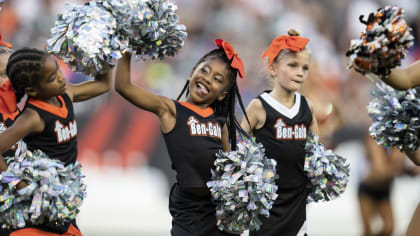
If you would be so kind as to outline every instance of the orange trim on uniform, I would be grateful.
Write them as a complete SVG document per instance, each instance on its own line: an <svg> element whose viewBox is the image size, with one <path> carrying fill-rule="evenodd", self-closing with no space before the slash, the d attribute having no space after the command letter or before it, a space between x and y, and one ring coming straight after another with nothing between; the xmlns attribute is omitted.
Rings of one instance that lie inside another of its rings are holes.
<svg viewBox="0 0 420 236"><path fill-rule="evenodd" d="M36 99L31 98L29 99L29 103L39 108L49 112L55 115L64 119L67 118L68 114L68 110L66 106L65 102L61 95L56 96L61 103L61 107L58 107L50 104L44 101Z"/></svg>
<svg viewBox="0 0 420 236"><path fill-rule="evenodd" d="M189 109L193 111L204 118L206 118L210 116L214 113L213 109L210 107L206 107L208 108L203 109L193 104L186 102L179 102L180 104Z"/></svg>
<svg viewBox="0 0 420 236"><path fill-rule="evenodd" d="M83 236L79 230L74 226L71 224L69 227L67 232L63 234L58 234L49 232L34 228L26 228L15 231L10 234L10 236Z"/></svg>
<svg viewBox="0 0 420 236"><path fill-rule="evenodd" d="M13 121L19 113L18 109L17 108L16 96L14 91L10 82L10 80L6 80L0 87L0 113L2 114L3 118L4 121L8 119L9 118Z"/></svg>

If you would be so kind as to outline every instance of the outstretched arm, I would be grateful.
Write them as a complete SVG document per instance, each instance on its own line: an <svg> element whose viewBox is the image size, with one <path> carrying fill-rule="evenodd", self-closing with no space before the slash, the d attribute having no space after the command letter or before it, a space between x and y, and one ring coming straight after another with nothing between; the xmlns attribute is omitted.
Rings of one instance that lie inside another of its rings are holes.
<svg viewBox="0 0 420 236"><path fill-rule="evenodd" d="M174 102L170 99L166 97L157 95L150 92L140 87L133 85L130 78L130 72L131 54L125 54L118 62L116 74L115 84L115 88L118 93L127 100L134 105L140 108L151 112L157 115L161 122L161 128L164 133L169 132L175 125L175 117L176 111Z"/></svg>
<svg viewBox="0 0 420 236"><path fill-rule="evenodd" d="M390 75L386 78L382 78L383 81L396 89L401 90L403 90L415 87L420 86L420 60L419 60L405 68L399 68L392 70Z"/></svg>
<svg viewBox="0 0 420 236"><path fill-rule="evenodd" d="M95 76L95 80L82 83L78 84L68 84L68 86L65 92L69 95L73 102L79 102L87 100L93 98L102 94L110 90L111 84L112 74L112 70L111 70L106 73Z"/></svg>

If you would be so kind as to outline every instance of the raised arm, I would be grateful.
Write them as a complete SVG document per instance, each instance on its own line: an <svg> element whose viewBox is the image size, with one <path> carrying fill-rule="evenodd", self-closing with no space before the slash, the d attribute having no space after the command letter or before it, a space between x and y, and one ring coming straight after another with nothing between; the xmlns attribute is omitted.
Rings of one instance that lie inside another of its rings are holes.
<svg viewBox="0 0 420 236"><path fill-rule="evenodd" d="M390 75L386 78L381 79L383 80L383 81L396 89L401 90L403 90L415 87L420 86L420 60L413 63L412 64L405 68L399 68L392 70Z"/></svg>
<svg viewBox="0 0 420 236"><path fill-rule="evenodd" d="M168 132L173 128L175 124L175 119L176 111L174 102L170 99L166 97L157 95L150 92L140 87L133 85L130 78L130 72L131 54L125 54L118 62L116 74L115 84L115 88L118 93L127 100L134 105L140 108L151 112L157 115L161 122L162 132Z"/></svg>
<svg viewBox="0 0 420 236"><path fill-rule="evenodd" d="M110 90L111 84L112 74L112 70L104 74L98 75L95 78L95 80L82 83L78 84L68 84L66 91L69 95L73 102L79 102L87 100L93 98L102 94Z"/></svg>

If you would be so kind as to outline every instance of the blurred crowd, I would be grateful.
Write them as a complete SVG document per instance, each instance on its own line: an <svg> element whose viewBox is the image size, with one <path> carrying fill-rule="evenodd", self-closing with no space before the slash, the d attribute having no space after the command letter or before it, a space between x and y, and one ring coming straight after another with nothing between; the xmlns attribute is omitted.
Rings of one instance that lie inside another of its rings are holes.
<svg viewBox="0 0 420 236"><path fill-rule="evenodd" d="M347 129L357 135L356 131L365 130L369 121L365 107L369 100L372 83L348 68L345 53L350 44L350 40L358 38L364 27L358 20L360 14L366 15L385 5L396 4L405 10L405 18L413 30L416 42L404 61L405 64L418 58L418 37L420 18L418 14L420 6L419 1L403 0L343 0L339 1L329 0L267 0L263 1L243 0L214 0L210 1L178 0L180 22L186 25L189 36L183 49L173 58L168 58L159 63L139 61L133 74L142 84L170 97L175 97L188 77L195 62L208 51L214 48L213 40L219 37L231 42L239 53L245 64L247 78L239 83L245 103L264 90L270 87L270 80L267 75L265 62L261 57L262 53L274 37L286 33L291 28L297 29L303 36L309 38L313 59L310 71L310 77L306 83L302 92L314 101L316 115L320 124L321 135L326 143L333 145L340 141L343 135L333 136L336 131L348 127L354 127ZM7 0L2 5L3 9L0 13L0 32L5 40L12 42L16 48L27 46L41 48L45 47L45 42L50 36L50 30L54 25L56 14L65 11L65 4L82 4L88 1L74 0ZM61 66L70 82L78 82L88 79L85 75L73 73L63 65ZM91 110L80 108L80 112L88 112Z"/></svg>

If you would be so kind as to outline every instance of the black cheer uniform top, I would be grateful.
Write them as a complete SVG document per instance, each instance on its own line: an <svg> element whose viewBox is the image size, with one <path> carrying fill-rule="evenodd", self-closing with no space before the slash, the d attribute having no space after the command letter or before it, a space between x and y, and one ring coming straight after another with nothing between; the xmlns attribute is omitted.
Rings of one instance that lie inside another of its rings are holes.
<svg viewBox="0 0 420 236"><path fill-rule="evenodd" d="M195 188L207 189L206 183L210 178L210 169L213 168L213 163L216 158L215 153L222 148L221 136L222 128L225 123L225 119L216 116L211 108L202 109L192 104L184 102L175 102L176 108L176 123L174 128L166 134L163 134L172 164L172 168L177 172L177 182L180 188L184 189Z"/></svg>
<svg viewBox="0 0 420 236"><path fill-rule="evenodd" d="M65 165L71 164L75 162L78 154L77 145L77 125L74 117L73 104L68 95L66 93L56 96L62 106L58 107L37 99L29 98L24 108L30 108L36 111L44 122L45 124L44 130L40 133L30 135L23 138L24 141L27 145L27 149L31 151L40 150L47 154L50 158L59 160L65 163ZM57 225L47 222L41 225L35 225L27 224L26 228L35 228L54 233L61 234L66 233L72 223L77 228L75 220L62 224Z"/></svg>
<svg viewBox="0 0 420 236"><path fill-rule="evenodd" d="M28 149L32 151L39 149L46 153L50 158L59 160L63 162L67 165L75 162L78 154L77 143L77 124L74 117L73 104L68 95L65 93L57 97L61 104L61 107L54 106L43 101L30 98L26 104L26 108L31 108L37 112L45 123L45 129L40 133L27 136L24 139Z"/></svg>
<svg viewBox="0 0 420 236"><path fill-rule="evenodd" d="M280 178L276 180L278 187L278 196L270 212L270 216L268 219L264 218L262 227L259 231L251 232L250 236L275 236L279 235L286 236L302 236L306 235L306 203L307 193L306 186L307 180L304 171L305 152L304 150L306 141L307 133L312 121L312 114L305 97L296 92L295 95L295 103L293 107L289 108L280 103L269 95L269 90L257 97L261 102L266 113L266 121L262 128L252 130L257 142L263 144L267 157L274 158L277 162L277 172Z"/></svg>

